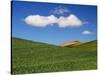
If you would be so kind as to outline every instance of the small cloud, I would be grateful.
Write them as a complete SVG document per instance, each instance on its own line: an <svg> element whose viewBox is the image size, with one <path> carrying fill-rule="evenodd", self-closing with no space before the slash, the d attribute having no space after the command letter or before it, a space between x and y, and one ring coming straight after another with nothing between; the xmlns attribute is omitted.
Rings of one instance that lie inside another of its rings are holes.
<svg viewBox="0 0 100 75"><path fill-rule="evenodd" d="M55 10L51 10L52 15L53 14L56 14L61 15L59 14L69 13L70 11L66 8L64 8L60 6L55 8L53 9Z"/></svg>
<svg viewBox="0 0 100 75"><path fill-rule="evenodd" d="M66 17L60 16L59 18L53 15L47 16L35 15L31 15L27 16L24 20L25 23L32 26L40 27L44 27L57 24L58 26L63 28L68 27L78 27L83 25L83 23L78 17L73 14L70 15Z"/></svg>
<svg viewBox="0 0 100 75"><path fill-rule="evenodd" d="M93 32L86 30L82 32L82 34L87 35L93 34L91 33Z"/></svg>

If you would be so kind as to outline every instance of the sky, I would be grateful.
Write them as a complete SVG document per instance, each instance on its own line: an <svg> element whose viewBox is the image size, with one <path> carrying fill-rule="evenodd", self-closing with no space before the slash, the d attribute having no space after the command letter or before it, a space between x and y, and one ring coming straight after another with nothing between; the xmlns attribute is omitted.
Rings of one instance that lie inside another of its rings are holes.
<svg viewBox="0 0 100 75"><path fill-rule="evenodd" d="M41 42L58 45L63 43L67 41L78 41L87 42L89 41L96 40L97 36L97 7L95 6L82 5L64 4L48 3L34 2L16 1L12 1L12 37L16 37L24 39L36 41Z"/></svg>

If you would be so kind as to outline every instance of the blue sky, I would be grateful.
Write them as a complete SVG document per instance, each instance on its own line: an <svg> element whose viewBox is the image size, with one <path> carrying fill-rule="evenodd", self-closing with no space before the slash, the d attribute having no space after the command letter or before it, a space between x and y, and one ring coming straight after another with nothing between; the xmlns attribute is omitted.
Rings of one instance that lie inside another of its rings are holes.
<svg viewBox="0 0 100 75"><path fill-rule="evenodd" d="M83 41L83 42L87 41L91 41L96 39L97 35L96 36L97 26L97 8L96 6L78 5L68 4L64 4L46 3L31 2L17 1L13 1L12 4L12 36L35 41L43 42L51 44L56 44L56 45L64 43L66 41ZM48 18L49 16L49 20Z"/></svg>

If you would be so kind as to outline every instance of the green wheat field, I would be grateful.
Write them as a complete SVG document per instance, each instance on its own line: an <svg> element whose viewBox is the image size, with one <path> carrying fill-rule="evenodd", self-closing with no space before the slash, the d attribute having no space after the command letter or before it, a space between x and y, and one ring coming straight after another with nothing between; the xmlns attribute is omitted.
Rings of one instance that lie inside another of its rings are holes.
<svg viewBox="0 0 100 75"><path fill-rule="evenodd" d="M67 71L71 71L88 70L93 70L97 68L97 40L96 40L82 44L78 46L70 48L71 47L62 47L48 44L44 43L36 42L28 40L17 38L13 37L12 40L12 73L15 74L37 73L52 72Z"/></svg>

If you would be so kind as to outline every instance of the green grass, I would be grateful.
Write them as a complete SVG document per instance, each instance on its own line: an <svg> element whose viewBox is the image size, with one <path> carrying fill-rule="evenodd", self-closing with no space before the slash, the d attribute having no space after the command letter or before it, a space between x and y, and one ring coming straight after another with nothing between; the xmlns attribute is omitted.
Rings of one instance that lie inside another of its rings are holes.
<svg viewBox="0 0 100 75"><path fill-rule="evenodd" d="M82 70L92 70L97 68L97 57L96 59L97 53L97 47L96 40L91 42L85 43L79 46L71 48L67 47L61 47L53 45L48 45L50 44L36 42L22 39L14 38L12 38L12 70L13 74L19 74L32 73L49 72L54 72L65 71Z"/></svg>

